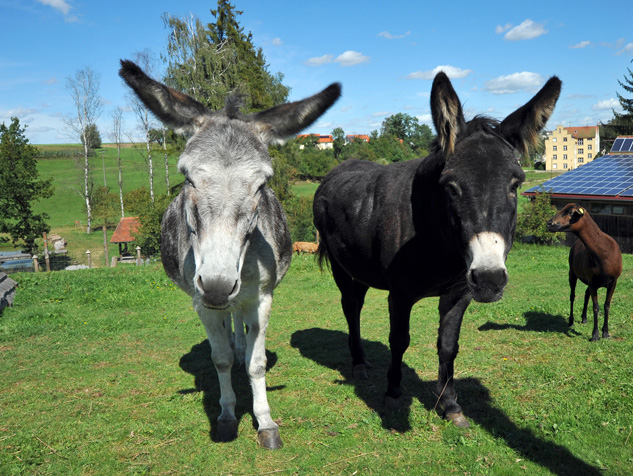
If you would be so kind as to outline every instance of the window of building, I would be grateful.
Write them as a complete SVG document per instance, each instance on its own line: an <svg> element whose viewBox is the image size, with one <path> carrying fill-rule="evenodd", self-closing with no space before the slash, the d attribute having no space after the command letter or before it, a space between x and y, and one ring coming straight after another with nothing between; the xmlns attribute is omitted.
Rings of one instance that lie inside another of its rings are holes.
<svg viewBox="0 0 633 476"><path fill-rule="evenodd" d="M552 140L553 142L557 142L557 138L555 137L553 137Z"/></svg>
<svg viewBox="0 0 633 476"><path fill-rule="evenodd" d="M584 143L584 139L578 139L577 144L579 145L583 145Z"/></svg>
<svg viewBox="0 0 633 476"><path fill-rule="evenodd" d="M567 145L563 146L563 150L566 151L567 151L567 146L565 146Z"/></svg>
<svg viewBox="0 0 633 476"><path fill-rule="evenodd" d="M564 169L567 169L568 167L567 163L564 163L563 166Z"/></svg>
<svg viewBox="0 0 633 476"><path fill-rule="evenodd" d="M578 150L578 154L584 154L584 149L580 148Z"/></svg>
<svg viewBox="0 0 633 476"><path fill-rule="evenodd" d="M557 146L553 146L553 151L557 151Z"/></svg>
<svg viewBox="0 0 633 476"><path fill-rule="evenodd" d="M563 142L567 142L567 137L564 137L563 140Z"/></svg>
<svg viewBox="0 0 633 476"><path fill-rule="evenodd" d="M581 157L579 158L578 159L578 163L584 163L584 159Z"/></svg>
<svg viewBox="0 0 633 476"><path fill-rule="evenodd" d="M557 169L557 164L553 164L552 168L555 169Z"/></svg>
<svg viewBox="0 0 633 476"><path fill-rule="evenodd" d="M587 148L588 150L592 150L592 145L590 144L588 144Z"/></svg>
<svg viewBox="0 0 633 476"><path fill-rule="evenodd" d="M557 160L557 154L554 154L553 156L553 160Z"/></svg>
<svg viewBox="0 0 633 476"><path fill-rule="evenodd" d="M564 154L563 156L563 160L567 160L568 157L567 154Z"/></svg>
<svg viewBox="0 0 633 476"><path fill-rule="evenodd" d="M588 153L587 155L588 159L592 159L592 153Z"/></svg>

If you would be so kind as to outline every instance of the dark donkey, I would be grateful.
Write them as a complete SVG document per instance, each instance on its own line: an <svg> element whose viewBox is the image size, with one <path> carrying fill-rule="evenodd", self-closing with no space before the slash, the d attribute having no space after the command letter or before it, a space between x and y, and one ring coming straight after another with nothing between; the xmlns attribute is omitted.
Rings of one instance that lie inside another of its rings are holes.
<svg viewBox="0 0 633 476"><path fill-rule="evenodd" d="M235 101L228 101L225 110L212 112L190 97L150 79L132 62L122 61L121 76L153 113L165 123L191 136L177 164L186 179L182 190L165 212L162 223L161 255L166 273L177 285L192 297L193 304L206 330L219 380L221 413L218 419L217 440L228 441L237 437L238 423L234 412L236 397L231 384L231 368L234 361L232 346L238 361L245 362L253 393L253 411L258 423L258 441L264 447L274 449L282 446L277 424L272 420L266 394L265 373L266 369L265 338L274 289L281 281L291 262L292 244L282 207L266 184L273 174L272 162L266 144L279 143L308 126L329 108L340 96L340 85L333 84L320 93L298 102L282 105L248 116L240 114ZM233 335L231 318L235 328Z"/></svg>
<svg viewBox="0 0 633 476"><path fill-rule="evenodd" d="M431 111L437 135L431 154L425 158L383 166L372 162L349 160L338 166L326 176L317 190L314 201L314 220L321 237L319 260L329 260L333 275L342 296L341 302L349 329L349 341L355 378L366 378L366 361L360 337L360 313L368 287L389 290L391 360L385 404L401 405L401 367L403 356L410 342L409 326L411 307L422 298L439 295L440 326L437 344L439 359L438 394L446 416L458 426L469 426L456 400L453 382L453 363L458 351L458 341L463 315L472 299L481 302L492 302L501 299L508 277L504 262L512 244L516 224L517 190L525 177L516 157L534 143L552 112L560 92L561 82L555 76L526 104L500 122L479 116L466 123L457 96L447 76L440 72L434 79L431 95Z"/></svg>

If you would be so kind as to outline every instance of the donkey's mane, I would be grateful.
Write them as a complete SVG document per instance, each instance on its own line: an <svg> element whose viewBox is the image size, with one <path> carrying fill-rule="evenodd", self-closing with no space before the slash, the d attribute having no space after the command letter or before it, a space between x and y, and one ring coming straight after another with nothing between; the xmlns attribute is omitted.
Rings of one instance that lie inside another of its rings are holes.
<svg viewBox="0 0 633 476"><path fill-rule="evenodd" d="M226 99L224 112L228 117L230 119L238 119L242 117L240 110L244 105L244 99L243 95L238 94L234 94L227 97Z"/></svg>
<svg viewBox="0 0 633 476"><path fill-rule="evenodd" d="M466 127L460 131L457 137L457 143L478 132L484 132L500 138L505 142L508 142L499 133L499 127L500 121L485 115L477 115L472 119L465 123ZM431 153L434 154L441 151L441 147L438 139L436 138L431 145Z"/></svg>

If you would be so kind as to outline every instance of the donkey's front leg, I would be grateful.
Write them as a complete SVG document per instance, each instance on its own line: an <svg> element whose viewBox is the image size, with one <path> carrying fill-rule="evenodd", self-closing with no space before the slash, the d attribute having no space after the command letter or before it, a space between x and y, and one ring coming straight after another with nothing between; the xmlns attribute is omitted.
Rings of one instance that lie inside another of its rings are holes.
<svg viewBox="0 0 633 476"><path fill-rule="evenodd" d="M221 413L218 418L218 424L216 440L222 442L231 441L237 438L238 423L235 414L236 397L232 387L231 378L231 371L234 360L234 356L226 326L230 324L230 316L228 312L211 310L199 305L196 310L205 328L211 348L211 354L218 376L220 388L220 399Z"/></svg>
<svg viewBox="0 0 633 476"><path fill-rule="evenodd" d="M456 395L454 387L454 361L460 348L458 342L463 315L471 300L471 296L458 293L451 295L441 296L439 301L440 323L437 345L439 361L439 371L437 387L437 393L440 402L445 412L445 418L451 421L458 427L465 428L470 425L463 415L461 406L456 401Z"/></svg>
<svg viewBox="0 0 633 476"><path fill-rule="evenodd" d="M267 398L265 377L267 360L265 350L265 336L272 303L272 294L262 294L258 303L244 311L244 321L246 333L246 368L251 384L253 395L253 411L258 423L258 441L261 446L270 449L278 449L283 445L279 435L278 426L271 418L270 409Z"/></svg>

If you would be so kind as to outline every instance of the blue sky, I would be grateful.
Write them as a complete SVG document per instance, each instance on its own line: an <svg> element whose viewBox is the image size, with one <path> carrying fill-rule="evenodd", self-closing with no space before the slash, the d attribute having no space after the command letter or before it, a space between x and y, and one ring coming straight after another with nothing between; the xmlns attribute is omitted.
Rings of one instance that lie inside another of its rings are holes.
<svg viewBox="0 0 633 476"><path fill-rule="evenodd" d="M593 125L612 117L612 109L620 110L615 92L624 93L618 84L633 65L633 31L630 20L633 9L631 1L513 2L337 1L318 2L234 0L237 9L245 11L238 19L246 31L252 32L255 45L263 48L271 73L283 72L285 84L291 87L290 100L303 99L337 80L343 84L343 96L308 132L327 134L339 126L348 134L378 130L385 117L402 111L418 118L430 125L429 93L434 73L441 69L448 73L469 117L482 113L501 119L528 100L551 75L558 75L563 82L563 92L548 127ZM66 79L88 65L100 75L103 110L98 125L105 143L111 124L111 112L117 105L127 109L126 90L118 76L119 58L131 58L134 53L148 48L157 58L166 50L167 32L160 17L165 11L175 16L197 15L205 24L214 20L209 11L216 6L216 1L174 1L0 0L0 122L8 123L13 115L28 126L26 135L33 144L78 142L70 136L62 118L72 114L73 103L66 89ZM135 135L136 120L128 111L124 118L125 133Z"/></svg>

